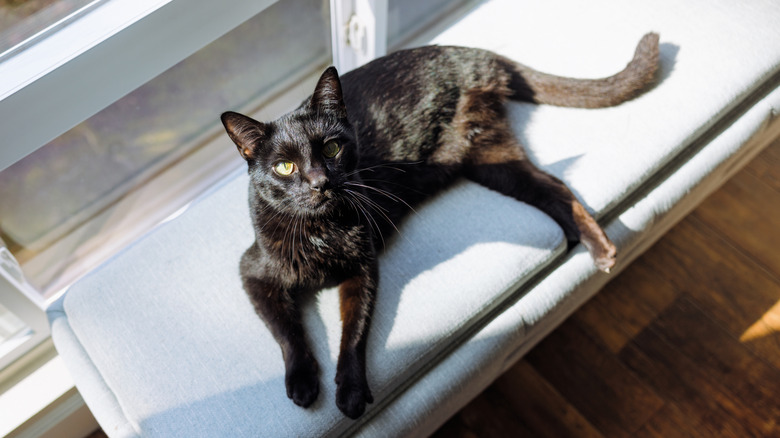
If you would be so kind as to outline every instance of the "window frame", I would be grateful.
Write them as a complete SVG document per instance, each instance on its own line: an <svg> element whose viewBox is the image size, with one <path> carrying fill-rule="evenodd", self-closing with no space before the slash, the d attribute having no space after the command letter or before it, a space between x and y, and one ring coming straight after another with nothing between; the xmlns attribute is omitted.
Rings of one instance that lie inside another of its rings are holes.
<svg viewBox="0 0 780 438"><path fill-rule="evenodd" d="M42 296L37 293L24 279L21 269L7 248L0 246L0 256L4 260L0 267L0 296L2 296L4 306L27 326L27 330L3 342L0 352L0 370L13 363L33 348L46 340L50 337L50 329L45 312L46 304Z"/></svg>

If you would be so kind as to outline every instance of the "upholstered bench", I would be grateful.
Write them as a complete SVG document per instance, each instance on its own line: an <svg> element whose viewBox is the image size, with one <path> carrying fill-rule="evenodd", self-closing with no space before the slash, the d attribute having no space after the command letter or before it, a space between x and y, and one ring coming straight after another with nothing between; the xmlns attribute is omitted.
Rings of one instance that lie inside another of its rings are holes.
<svg viewBox="0 0 780 438"><path fill-rule="evenodd" d="M407 219L380 260L380 289L368 346L368 377L375 401L358 421L349 420L336 408L333 382L340 332L337 291L325 290L305 305L305 321L321 371L321 392L313 407L301 409L286 398L280 349L248 303L238 276L238 260L253 238L246 202L247 176L242 172L222 182L180 217L161 226L72 287L49 311L54 341L93 414L110 437L329 436L354 433L365 436L425 435L431 432L490 383L614 276L598 272L581 244L568 251L562 232L550 218L532 208L464 180L425 205ZM638 2L602 1L596 2L487 0L435 38L432 42L489 48L546 72L577 77L603 77L621 69L630 58L637 40L648 31L660 32L662 65L657 84L641 96L616 108L585 110L510 104L510 113L518 135L536 164L565 181L601 222L619 249L618 272L780 133L780 124L773 121L780 104L780 3L769 1L740 2L706 0Z"/></svg>

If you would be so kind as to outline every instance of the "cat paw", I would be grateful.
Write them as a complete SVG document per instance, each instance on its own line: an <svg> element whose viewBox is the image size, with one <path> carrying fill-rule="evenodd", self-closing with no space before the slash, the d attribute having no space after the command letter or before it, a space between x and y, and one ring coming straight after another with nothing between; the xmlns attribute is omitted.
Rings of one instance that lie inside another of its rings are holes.
<svg viewBox="0 0 780 438"><path fill-rule="evenodd" d="M287 396L297 405L305 408L311 405L318 397L319 390L318 367L316 363L298 366L287 372L285 376L285 381Z"/></svg>
<svg viewBox="0 0 780 438"><path fill-rule="evenodd" d="M348 417L352 419L356 419L364 413L366 408L366 404L373 403L373 397L365 379L353 376L341 376L337 375L336 381L337 385L336 396L336 403L338 408Z"/></svg>
<svg viewBox="0 0 780 438"><path fill-rule="evenodd" d="M610 242L608 246L601 248L598 254L594 254L594 262L597 268L602 271L609 274L611 269L616 263L617 248Z"/></svg>

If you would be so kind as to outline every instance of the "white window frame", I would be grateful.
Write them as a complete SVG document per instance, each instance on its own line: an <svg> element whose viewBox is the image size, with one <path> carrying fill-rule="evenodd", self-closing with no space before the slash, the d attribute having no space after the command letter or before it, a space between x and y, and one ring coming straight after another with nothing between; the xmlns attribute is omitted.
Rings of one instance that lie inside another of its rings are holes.
<svg viewBox="0 0 780 438"><path fill-rule="evenodd" d="M15 361L32 348L49 338L50 334L50 328L44 310L46 304L40 294L29 285L25 280L20 267L6 247L0 247L0 295L4 306L27 326L27 330L0 344L0 369L4 368Z"/></svg>

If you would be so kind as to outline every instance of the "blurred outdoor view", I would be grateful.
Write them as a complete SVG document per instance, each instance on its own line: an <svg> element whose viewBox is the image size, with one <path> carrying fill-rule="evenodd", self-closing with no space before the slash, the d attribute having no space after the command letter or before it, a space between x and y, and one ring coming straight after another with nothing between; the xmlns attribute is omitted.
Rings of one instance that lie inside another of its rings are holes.
<svg viewBox="0 0 780 438"><path fill-rule="evenodd" d="M275 4L230 32L0 173L0 238L19 261L30 283L46 295L73 279L65 274L74 264L83 263L89 248L104 245L101 235L125 232L121 216L126 215L127 205L117 210L116 205L142 187L151 185L162 172L168 171L203 145L209 135L218 135L219 115L226 110L251 110L274 93L283 91L280 87L314 72L331 62L329 0L279 0ZM55 21L89 4L95 0L0 0L0 53ZM465 0L390 0L388 18L389 46L394 46L461 4ZM130 208L137 212L155 208L169 199L172 194L160 195L153 190L151 194L134 198ZM211 170L205 167L185 176L197 180ZM45 115L46 102L41 102L41 114ZM237 165L243 163L235 153Z"/></svg>
<svg viewBox="0 0 780 438"><path fill-rule="evenodd" d="M59 272L50 270L27 269L34 258L95 215L107 209L133 189L199 146L197 142L204 132L215 129L222 111L229 109L243 109L261 95L313 63L323 65L331 61L328 0L284 0L277 3L149 82L0 173L0 237L22 265L31 283L42 290L58 278Z"/></svg>
<svg viewBox="0 0 780 438"><path fill-rule="evenodd" d="M0 55L52 25L80 10L87 5L99 2L103 0L0 0Z"/></svg>

